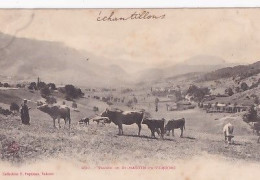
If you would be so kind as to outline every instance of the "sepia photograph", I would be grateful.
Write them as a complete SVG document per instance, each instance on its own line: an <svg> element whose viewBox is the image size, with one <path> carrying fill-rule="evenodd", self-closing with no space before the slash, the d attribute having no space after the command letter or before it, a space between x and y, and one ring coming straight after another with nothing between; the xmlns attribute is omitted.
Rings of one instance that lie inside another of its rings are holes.
<svg viewBox="0 0 260 180"><path fill-rule="evenodd" d="M187 9L0 9L0 179L123 179L181 179L185 180L216 179L249 179L256 180L260 175L260 16L259 8L231 8Z"/></svg>

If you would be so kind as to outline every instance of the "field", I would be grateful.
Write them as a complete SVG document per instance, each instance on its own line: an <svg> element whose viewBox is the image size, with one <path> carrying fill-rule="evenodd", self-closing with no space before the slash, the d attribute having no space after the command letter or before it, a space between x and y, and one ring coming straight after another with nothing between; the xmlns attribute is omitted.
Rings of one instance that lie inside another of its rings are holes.
<svg viewBox="0 0 260 180"><path fill-rule="evenodd" d="M164 140L160 139L158 135L156 139L150 138L150 131L146 125L142 125L141 137L137 137L137 125L123 126L124 130L124 136L117 135L118 131L117 126L112 123L103 125L90 122L90 126L81 126L76 123L83 117L88 117L96 115L91 109L95 105L104 108L107 106L101 102L91 99L82 99L78 101L78 111L71 111L72 123L72 127L70 131L64 125L64 120L61 121L62 129L54 129L52 119L47 115L38 110L32 102L28 104L33 108L30 113L31 117L31 126L22 125L19 116L0 117L1 160L18 164L31 163L51 159L73 160L90 165L107 165L124 163L130 165L136 165L153 164L157 163L166 164L182 159L187 160L194 157L206 155L213 155L228 161L243 161L259 163L260 159L259 153L260 149L260 144L256 144L257 138L247 124L242 121L240 114L225 114L221 113L215 114L209 114L197 108L191 110L166 112L165 108L161 108L158 112L154 112L154 107L146 108L147 111L150 112L151 116L158 119L163 117L168 120L174 118L179 118L184 117L186 120L186 128L184 132L184 138L179 138L180 130L175 130L175 136L165 136ZM233 145L225 144L222 129L226 122L231 122L235 127L235 136ZM8 146L14 140L21 148L15 153L8 153Z"/></svg>

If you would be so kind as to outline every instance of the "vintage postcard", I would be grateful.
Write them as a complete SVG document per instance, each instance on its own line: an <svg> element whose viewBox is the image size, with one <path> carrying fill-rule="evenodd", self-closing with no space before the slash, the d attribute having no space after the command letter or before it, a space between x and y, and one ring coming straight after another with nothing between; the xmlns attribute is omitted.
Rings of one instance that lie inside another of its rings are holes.
<svg viewBox="0 0 260 180"><path fill-rule="evenodd" d="M260 164L260 60L260 8L212 8L210 9L0 9L0 179L56 179L183 179L188 180L215 179L219 180L226 179L258 179Z"/></svg>

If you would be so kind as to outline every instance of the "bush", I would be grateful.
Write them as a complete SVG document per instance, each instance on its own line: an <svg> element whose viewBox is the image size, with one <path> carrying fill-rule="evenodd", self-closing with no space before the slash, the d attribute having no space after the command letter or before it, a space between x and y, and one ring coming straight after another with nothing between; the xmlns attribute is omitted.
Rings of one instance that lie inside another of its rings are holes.
<svg viewBox="0 0 260 180"><path fill-rule="evenodd" d="M133 103L133 101L131 100L129 100L126 105L129 107L132 107Z"/></svg>
<svg viewBox="0 0 260 180"><path fill-rule="evenodd" d="M11 86L7 83L5 83L4 82L3 87L9 87Z"/></svg>
<svg viewBox="0 0 260 180"><path fill-rule="evenodd" d="M2 114L6 116L13 114L12 113L11 111L7 109L2 109L4 108L0 107L0 114Z"/></svg>
<svg viewBox="0 0 260 180"><path fill-rule="evenodd" d="M55 84L53 83L49 83L47 86L52 90L56 90L57 89Z"/></svg>
<svg viewBox="0 0 260 180"><path fill-rule="evenodd" d="M81 90L82 89L76 88L72 85L66 85L65 88L66 99L74 99L84 96L84 92L83 94Z"/></svg>
<svg viewBox="0 0 260 180"><path fill-rule="evenodd" d="M51 93L49 88L47 86L43 88L42 88L40 92L42 97L44 98L48 97Z"/></svg>
<svg viewBox="0 0 260 180"><path fill-rule="evenodd" d="M57 101L54 97L50 96L47 96L46 99L46 103L48 104L52 104L57 103Z"/></svg>
<svg viewBox="0 0 260 180"><path fill-rule="evenodd" d="M230 96L232 96L234 93L232 89L233 88L229 88L225 90L225 93L229 95Z"/></svg>
<svg viewBox="0 0 260 180"><path fill-rule="evenodd" d="M258 96L256 96L254 100L254 103L258 105L259 105L260 102Z"/></svg>
<svg viewBox="0 0 260 180"><path fill-rule="evenodd" d="M23 86L20 84L16 84L17 89L18 88L21 88Z"/></svg>
<svg viewBox="0 0 260 180"><path fill-rule="evenodd" d="M39 82L37 85L38 90L40 90L47 87L46 83L44 82Z"/></svg>
<svg viewBox="0 0 260 180"><path fill-rule="evenodd" d="M76 109L77 107L77 106L76 102L73 102L72 104L72 108Z"/></svg>
<svg viewBox="0 0 260 180"><path fill-rule="evenodd" d="M28 88L28 89L33 90L37 90L37 87L35 82L31 82Z"/></svg>
<svg viewBox="0 0 260 180"><path fill-rule="evenodd" d="M252 105L246 114L243 115L243 121L248 122L246 123L251 122L256 122L258 119L257 115L257 111L255 109L253 105Z"/></svg>
<svg viewBox="0 0 260 180"><path fill-rule="evenodd" d="M106 103L110 106L111 105L113 105L113 103L109 101Z"/></svg>
<svg viewBox="0 0 260 180"><path fill-rule="evenodd" d="M94 113L95 112L99 111L99 108L95 106L93 108Z"/></svg>
<svg viewBox="0 0 260 180"><path fill-rule="evenodd" d="M194 100L199 102L206 96L204 95L209 95L210 93L210 92L209 88L205 87L207 88L200 88L194 85L191 85L186 93L191 95L194 96Z"/></svg>
<svg viewBox="0 0 260 180"><path fill-rule="evenodd" d="M20 107L19 106L19 105L13 102L14 103L11 103L10 107L10 111L14 112L16 112L14 111L19 112Z"/></svg>
<svg viewBox="0 0 260 180"><path fill-rule="evenodd" d="M248 85L244 82L242 83L241 84L241 88L244 92L245 91L249 89Z"/></svg>

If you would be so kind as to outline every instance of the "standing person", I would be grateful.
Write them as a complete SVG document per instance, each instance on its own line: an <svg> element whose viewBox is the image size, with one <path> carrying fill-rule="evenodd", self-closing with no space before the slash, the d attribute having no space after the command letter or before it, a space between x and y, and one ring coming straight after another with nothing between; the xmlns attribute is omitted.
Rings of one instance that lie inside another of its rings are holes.
<svg viewBox="0 0 260 180"><path fill-rule="evenodd" d="M30 125L30 121L29 110L30 109L27 105L27 101L25 98L24 101L22 105L21 106L21 117L22 123L26 125Z"/></svg>

